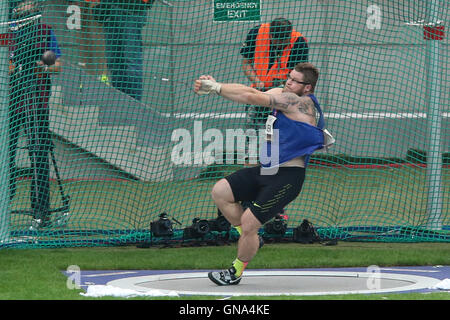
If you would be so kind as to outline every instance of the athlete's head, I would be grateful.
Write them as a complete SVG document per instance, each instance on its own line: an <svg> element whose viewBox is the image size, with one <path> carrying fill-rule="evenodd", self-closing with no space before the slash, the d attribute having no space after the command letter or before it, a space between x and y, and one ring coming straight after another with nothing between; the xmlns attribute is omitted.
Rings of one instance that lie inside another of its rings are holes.
<svg viewBox="0 0 450 320"><path fill-rule="evenodd" d="M319 72L317 68L313 64L309 63L298 63L293 70L289 74L283 91L291 92L295 93L300 96L311 93L313 93L319 76Z"/></svg>

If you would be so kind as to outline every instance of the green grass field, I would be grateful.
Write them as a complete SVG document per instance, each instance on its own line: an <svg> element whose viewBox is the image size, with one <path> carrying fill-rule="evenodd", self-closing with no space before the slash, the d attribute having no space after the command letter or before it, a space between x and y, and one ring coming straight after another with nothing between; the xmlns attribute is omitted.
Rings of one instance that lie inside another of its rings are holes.
<svg viewBox="0 0 450 320"><path fill-rule="evenodd" d="M0 300L43 300L82 300L89 299L79 295L81 291L68 289L66 285L67 278L61 273L71 265L78 265L81 270L121 270L156 269L160 270L185 269L218 269L228 266L236 255L236 244L226 246L167 248L154 247L143 249L132 246L114 247L47 249L8 249L0 250ZM318 244L305 245L297 244L265 244L247 269L276 268L364 267L370 265L389 266L450 265L450 246L445 243L362 243L340 241L337 246L325 246ZM311 299L394 300L415 299L450 300L450 292L435 292L431 293L406 293L359 295L305 296L292 296L264 297L264 299ZM221 297L208 297L187 296L175 299L216 299ZM237 299L261 299L261 297L246 297ZM102 298L108 300L112 298Z"/></svg>

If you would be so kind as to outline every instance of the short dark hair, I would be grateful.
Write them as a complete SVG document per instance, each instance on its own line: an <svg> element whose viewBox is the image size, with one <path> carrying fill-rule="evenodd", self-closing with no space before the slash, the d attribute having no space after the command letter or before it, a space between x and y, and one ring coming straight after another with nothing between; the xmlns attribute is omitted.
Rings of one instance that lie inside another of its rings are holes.
<svg viewBox="0 0 450 320"><path fill-rule="evenodd" d="M291 37L292 29L293 29L292 24L290 21L284 18L275 18L270 24L270 36L276 39L286 39Z"/></svg>
<svg viewBox="0 0 450 320"><path fill-rule="evenodd" d="M304 82L311 84L313 93L319 77L319 72L317 68L311 63L305 62L302 63L297 63L294 69L294 70L303 74L303 78Z"/></svg>

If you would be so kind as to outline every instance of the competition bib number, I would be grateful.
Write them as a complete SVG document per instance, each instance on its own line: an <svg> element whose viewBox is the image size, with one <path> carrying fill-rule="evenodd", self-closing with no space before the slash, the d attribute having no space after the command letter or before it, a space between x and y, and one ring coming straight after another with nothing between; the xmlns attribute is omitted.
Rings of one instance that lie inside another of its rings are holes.
<svg viewBox="0 0 450 320"><path fill-rule="evenodd" d="M274 122L278 119L275 116L271 115L269 115L266 121L265 128L266 137L266 141L272 141L273 133L273 126Z"/></svg>

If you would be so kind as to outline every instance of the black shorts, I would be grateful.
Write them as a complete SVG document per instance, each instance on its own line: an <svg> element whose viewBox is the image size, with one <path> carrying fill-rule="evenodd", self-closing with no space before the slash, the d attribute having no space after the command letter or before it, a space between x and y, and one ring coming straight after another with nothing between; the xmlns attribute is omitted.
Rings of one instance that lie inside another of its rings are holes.
<svg viewBox="0 0 450 320"><path fill-rule="evenodd" d="M236 202L247 202L248 206L257 219L263 224L282 212L283 208L296 198L300 192L305 178L305 168L297 167L280 167L275 175L262 175L260 166L241 169L224 178L229 182Z"/></svg>

